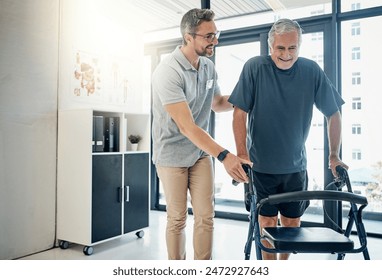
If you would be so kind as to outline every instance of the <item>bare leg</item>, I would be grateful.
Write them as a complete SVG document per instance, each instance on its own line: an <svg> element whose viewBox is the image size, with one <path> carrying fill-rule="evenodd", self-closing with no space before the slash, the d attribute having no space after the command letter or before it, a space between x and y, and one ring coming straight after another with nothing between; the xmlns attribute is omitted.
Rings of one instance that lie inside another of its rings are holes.
<svg viewBox="0 0 382 280"><path fill-rule="evenodd" d="M276 216L270 217L259 215L259 220L260 230L262 231L263 228L268 227L276 227L277 225L278 217ZM271 253L266 252L262 251L262 256L263 260L277 260L277 254ZM262 243L265 247L270 248L272 248L272 245L268 242L264 240L263 239Z"/></svg>
<svg viewBox="0 0 382 280"><path fill-rule="evenodd" d="M299 227L300 225L300 218L288 218L282 215L280 217L281 226L286 227ZM279 254L279 260L288 260L290 255L289 253L283 253Z"/></svg>

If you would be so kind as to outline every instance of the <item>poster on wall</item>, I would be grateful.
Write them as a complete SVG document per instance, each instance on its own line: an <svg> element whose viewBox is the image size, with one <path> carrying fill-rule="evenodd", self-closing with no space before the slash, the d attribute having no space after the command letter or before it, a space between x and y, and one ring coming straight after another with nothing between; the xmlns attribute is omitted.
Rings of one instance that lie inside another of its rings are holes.
<svg viewBox="0 0 382 280"><path fill-rule="evenodd" d="M130 67L132 68L133 63L127 59L122 57L110 57L107 60L108 64L106 69L108 77L106 79L108 82L105 84L106 90L108 93L105 101L109 103L126 104L128 100L128 94L132 94L132 77L132 73L128 73L128 68Z"/></svg>
<svg viewBox="0 0 382 280"><path fill-rule="evenodd" d="M95 55L88 53L80 51L75 51L75 64L73 76L73 95L77 97L101 97L102 83L100 61L99 57Z"/></svg>
<svg viewBox="0 0 382 280"><path fill-rule="evenodd" d="M72 93L71 95L76 101L89 103L91 104L98 103L116 105L122 105L127 104L133 95L133 85L134 73L129 73L129 65L132 71L133 62L124 57L102 56L83 51L77 50L73 52L74 70L72 74Z"/></svg>

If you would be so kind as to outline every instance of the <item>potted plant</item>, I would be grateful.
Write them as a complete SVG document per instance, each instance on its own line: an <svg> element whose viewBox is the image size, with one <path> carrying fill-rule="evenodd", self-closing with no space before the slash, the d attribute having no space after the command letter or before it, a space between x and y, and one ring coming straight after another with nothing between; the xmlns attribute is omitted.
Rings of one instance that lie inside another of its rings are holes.
<svg viewBox="0 0 382 280"><path fill-rule="evenodd" d="M132 135L134 134L130 135L129 134L128 138L131 144L131 149L134 151L136 151L138 147L138 144L142 138L140 135Z"/></svg>

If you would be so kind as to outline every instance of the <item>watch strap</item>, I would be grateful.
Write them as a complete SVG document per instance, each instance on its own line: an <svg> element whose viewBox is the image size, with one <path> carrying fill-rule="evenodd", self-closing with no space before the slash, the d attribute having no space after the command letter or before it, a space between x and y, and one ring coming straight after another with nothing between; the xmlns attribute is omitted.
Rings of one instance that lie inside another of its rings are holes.
<svg viewBox="0 0 382 280"><path fill-rule="evenodd" d="M223 149L222 153L221 151L217 157L217 159L221 162L223 161L229 152L229 151L225 149L224 151Z"/></svg>

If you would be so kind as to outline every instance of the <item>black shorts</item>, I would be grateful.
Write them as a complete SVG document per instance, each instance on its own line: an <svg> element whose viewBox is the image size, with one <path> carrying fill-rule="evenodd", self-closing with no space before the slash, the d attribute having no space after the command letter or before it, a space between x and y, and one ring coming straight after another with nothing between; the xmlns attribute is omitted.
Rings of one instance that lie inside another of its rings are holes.
<svg viewBox="0 0 382 280"><path fill-rule="evenodd" d="M303 171L289 174L266 174L253 171L253 182L256 192L258 202L262 199L267 197L272 194L276 194L288 192L307 190L308 186L308 178L307 171ZM309 201L297 201L299 202L282 203L274 205L265 204L260 210L260 215L271 217L278 215L278 211L282 215L289 218L296 218L301 217L309 205Z"/></svg>

